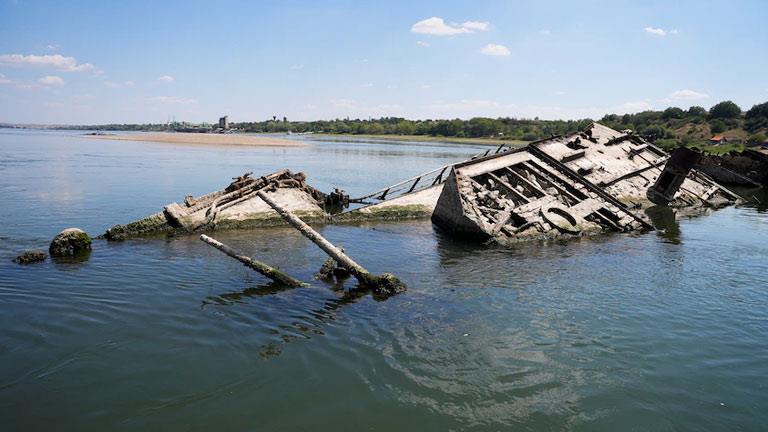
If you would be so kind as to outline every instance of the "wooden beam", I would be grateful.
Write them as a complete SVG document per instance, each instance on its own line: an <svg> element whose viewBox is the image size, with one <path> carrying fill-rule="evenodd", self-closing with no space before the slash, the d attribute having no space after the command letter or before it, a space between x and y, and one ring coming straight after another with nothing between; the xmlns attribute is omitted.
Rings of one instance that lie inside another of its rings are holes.
<svg viewBox="0 0 768 432"><path fill-rule="evenodd" d="M394 275L386 273L379 276L374 276L367 270L348 256L339 248L335 246L295 215L278 204L262 190L258 190L257 195L272 208L287 222L295 228L319 247L338 263L342 267L348 270L360 283L360 284L373 289L376 294L387 296L406 291L406 285L400 281Z"/></svg>
<svg viewBox="0 0 768 432"><path fill-rule="evenodd" d="M507 189L523 199L526 203L530 203L531 201L527 196L515 189L515 188L505 181L491 172L487 172L488 176L489 176Z"/></svg>
<svg viewBox="0 0 768 432"><path fill-rule="evenodd" d="M219 250L229 256L238 260L248 267L277 282L290 286L301 286L308 285L286 274L279 270L264 263L249 257L222 243L206 235L201 235L200 239L204 242Z"/></svg>
<svg viewBox="0 0 768 432"><path fill-rule="evenodd" d="M515 171L511 168L509 167L505 167L506 172L507 171L514 176L519 180L525 183L533 189L537 191L543 195L546 195L546 192L545 192L520 174Z"/></svg>

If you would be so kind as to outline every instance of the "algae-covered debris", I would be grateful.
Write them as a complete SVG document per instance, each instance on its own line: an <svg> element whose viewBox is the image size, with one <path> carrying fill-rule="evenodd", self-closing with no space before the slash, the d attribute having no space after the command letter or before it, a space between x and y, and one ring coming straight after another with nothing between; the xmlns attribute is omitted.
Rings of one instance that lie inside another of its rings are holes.
<svg viewBox="0 0 768 432"><path fill-rule="evenodd" d="M33 250L29 251L26 251L14 258L13 262L20 264L29 264L37 262L41 262L45 260L48 256L46 252L41 250Z"/></svg>
<svg viewBox="0 0 768 432"><path fill-rule="evenodd" d="M255 192L268 186L272 187L270 194L283 205L310 220L323 220L327 217L323 207L328 199L325 194L306 183L306 176L302 173L293 173L288 170L283 170L259 177L254 177L249 173L233 178L231 183L221 190L197 197L187 195L181 203L171 203L165 206L162 211L124 225L115 225L105 232L104 237L109 240L124 240L128 238L182 232L194 232L279 225L283 223L279 216L261 200L256 199Z"/></svg>
<svg viewBox="0 0 768 432"><path fill-rule="evenodd" d="M51 256L60 257L74 256L91 250L92 239L82 230L78 228L69 228L62 231L54 238L50 244L49 249Z"/></svg>

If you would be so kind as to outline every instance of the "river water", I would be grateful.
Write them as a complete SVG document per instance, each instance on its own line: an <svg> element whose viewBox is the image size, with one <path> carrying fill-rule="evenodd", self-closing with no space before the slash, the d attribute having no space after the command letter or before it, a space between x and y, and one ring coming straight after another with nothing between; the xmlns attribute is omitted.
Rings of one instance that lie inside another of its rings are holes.
<svg viewBox="0 0 768 432"><path fill-rule="evenodd" d="M22 250L45 247L59 230L75 225L93 234L159 210L166 203L226 186L229 178L247 171L261 174L284 168L306 172L310 183L323 190L339 186L356 196L488 148L458 145L307 140L311 147L286 149L222 148L86 139L76 132L0 130L0 422L3 430L202 430L603 430L765 430L768 417L768 221L764 207L745 205L682 221L659 220L661 230L641 235L610 235L576 241L531 244L505 249L459 243L443 236L427 221L318 227L320 231L374 273L392 271L408 284L408 292L385 301L345 294L344 288L314 281L308 288L282 289L191 236L108 243L96 239L90 259L81 263L51 262L22 266L10 262ZM326 257L319 249L290 228L215 233L220 240L309 281Z"/></svg>

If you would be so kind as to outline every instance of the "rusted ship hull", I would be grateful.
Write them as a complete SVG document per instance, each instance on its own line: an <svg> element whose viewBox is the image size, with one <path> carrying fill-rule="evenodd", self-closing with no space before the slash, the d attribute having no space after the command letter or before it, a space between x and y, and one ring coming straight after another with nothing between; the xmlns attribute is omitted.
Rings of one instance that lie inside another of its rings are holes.
<svg viewBox="0 0 768 432"><path fill-rule="evenodd" d="M609 231L633 231L653 228L641 210L654 205L647 190L655 185L669 157L665 152L633 135L619 132L594 123L585 132L536 142L524 148L469 161L454 166L438 199L432 219L436 225L455 235L484 241L490 239L503 244L539 238L583 236ZM701 173L691 170L675 181L672 173L668 186L666 176L662 176L664 193L674 188L665 204L673 207L698 208L714 208L734 202L736 196Z"/></svg>

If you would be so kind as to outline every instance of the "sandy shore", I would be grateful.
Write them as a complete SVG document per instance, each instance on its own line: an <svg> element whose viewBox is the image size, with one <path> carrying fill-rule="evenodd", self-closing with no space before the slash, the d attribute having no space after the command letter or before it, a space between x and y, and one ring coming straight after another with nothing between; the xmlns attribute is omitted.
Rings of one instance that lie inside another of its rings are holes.
<svg viewBox="0 0 768 432"><path fill-rule="evenodd" d="M155 142L177 144L208 145L225 145L242 146L265 147L300 147L308 145L303 142L285 139L250 135L232 134L194 133L161 133L110 134L100 135L84 135L88 138L115 140L140 141Z"/></svg>

